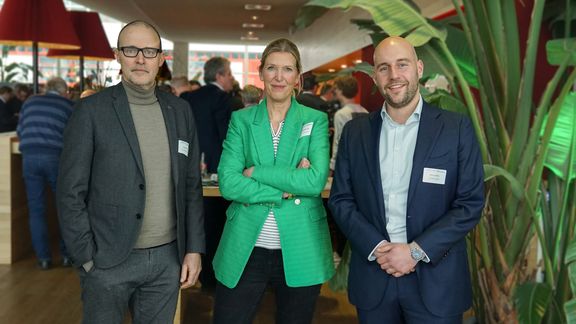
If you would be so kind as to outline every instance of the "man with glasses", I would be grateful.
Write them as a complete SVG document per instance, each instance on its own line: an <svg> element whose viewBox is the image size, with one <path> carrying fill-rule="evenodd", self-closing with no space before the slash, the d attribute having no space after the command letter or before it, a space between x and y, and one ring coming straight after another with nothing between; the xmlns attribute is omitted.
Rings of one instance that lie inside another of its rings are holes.
<svg viewBox="0 0 576 324"><path fill-rule="evenodd" d="M83 311L83 323L122 323L128 308L134 323L169 323L173 321L179 289L194 285L201 269L200 253L205 251L199 152L195 121L186 102L168 93L156 90L155 76L164 61L159 34L153 26L143 21L135 21L126 25L120 32L115 56L122 68L122 82L82 100L78 103L65 131L58 186L58 206L62 232L74 265L78 268L82 289Z"/></svg>

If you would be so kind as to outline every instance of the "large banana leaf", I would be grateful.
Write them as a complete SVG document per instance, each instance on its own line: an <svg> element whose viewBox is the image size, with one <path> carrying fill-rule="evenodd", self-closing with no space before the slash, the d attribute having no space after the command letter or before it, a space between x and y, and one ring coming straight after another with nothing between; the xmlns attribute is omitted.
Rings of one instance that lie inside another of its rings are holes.
<svg viewBox="0 0 576 324"><path fill-rule="evenodd" d="M569 182L576 177L576 113L576 92L573 92L566 96L551 136L549 148L544 165L562 179ZM545 131L542 128L542 133Z"/></svg>
<svg viewBox="0 0 576 324"><path fill-rule="evenodd" d="M538 283L528 282L519 286L516 291L516 302L519 321L524 324L540 324L545 314L552 295L552 288L544 283Z"/></svg>
<svg viewBox="0 0 576 324"><path fill-rule="evenodd" d="M299 15L310 15L306 11L313 10L311 6L316 6L334 9L338 8L346 10L353 6L361 8L369 12L373 18L374 22L389 34L397 36L403 36L416 46L420 46L428 42L433 38L445 40L447 35L445 31L443 32L432 26L411 4L401 0L388 0L384 1L364 0L312 0L305 5L301 10Z"/></svg>
<svg viewBox="0 0 576 324"><path fill-rule="evenodd" d="M576 65L576 38L563 39L551 40L547 42L546 47L547 53L547 57L549 64L554 65L560 65L566 60L568 60L568 65L572 66Z"/></svg>

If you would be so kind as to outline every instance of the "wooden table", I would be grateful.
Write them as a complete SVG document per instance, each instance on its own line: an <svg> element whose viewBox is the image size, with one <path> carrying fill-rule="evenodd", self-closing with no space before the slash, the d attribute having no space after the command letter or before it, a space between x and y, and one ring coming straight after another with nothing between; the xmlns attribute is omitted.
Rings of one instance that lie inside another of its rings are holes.
<svg viewBox="0 0 576 324"><path fill-rule="evenodd" d="M218 186L212 185L205 185L207 186L203 186L203 196L206 197L221 197L221 194ZM332 183L332 178L330 177L327 182L324 189L321 194L322 198L328 199L326 198L328 198L330 194L330 190Z"/></svg>

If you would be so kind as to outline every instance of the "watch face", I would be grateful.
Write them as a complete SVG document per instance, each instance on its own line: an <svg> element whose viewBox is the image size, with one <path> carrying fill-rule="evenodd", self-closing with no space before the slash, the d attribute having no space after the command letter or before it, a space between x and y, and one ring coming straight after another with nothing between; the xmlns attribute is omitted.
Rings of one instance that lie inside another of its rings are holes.
<svg viewBox="0 0 576 324"><path fill-rule="evenodd" d="M414 248L411 251L411 255L414 260L419 261L423 259L423 254L421 250Z"/></svg>

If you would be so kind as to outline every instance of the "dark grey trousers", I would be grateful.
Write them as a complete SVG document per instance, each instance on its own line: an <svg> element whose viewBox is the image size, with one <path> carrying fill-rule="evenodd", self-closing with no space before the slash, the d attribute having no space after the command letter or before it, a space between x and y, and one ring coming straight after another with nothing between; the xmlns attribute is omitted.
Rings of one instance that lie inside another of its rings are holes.
<svg viewBox="0 0 576 324"><path fill-rule="evenodd" d="M128 309L132 317L132 323L141 324L156 323L161 324L172 323L174 318L180 285L179 281L181 265L178 255L176 241L172 243L148 249L137 249L132 251L126 261L112 268L106 269L99 269L97 264L90 272L86 273L83 269L79 269L82 292L83 312L83 324L122 324Z"/></svg>

